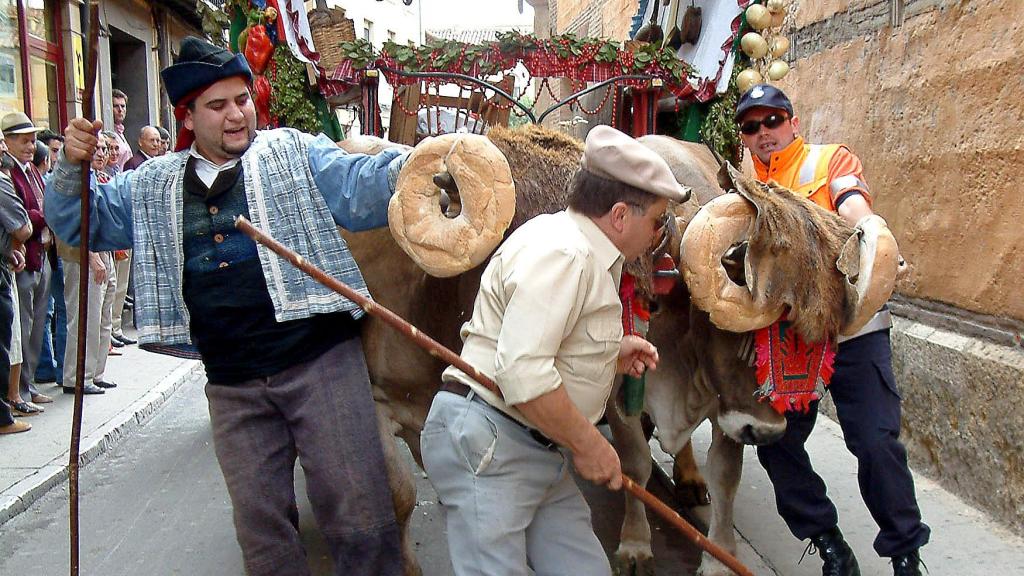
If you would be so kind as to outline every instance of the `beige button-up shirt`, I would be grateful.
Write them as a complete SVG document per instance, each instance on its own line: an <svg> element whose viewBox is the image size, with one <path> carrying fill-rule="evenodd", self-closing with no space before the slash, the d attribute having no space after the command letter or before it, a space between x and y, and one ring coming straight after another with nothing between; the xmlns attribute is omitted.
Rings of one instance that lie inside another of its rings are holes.
<svg viewBox="0 0 1024 576"><path fill-rule="evenodd" d="M511 234L493 256L483 274L472 317L460 330L464 345L461 357L497 382L504 400L453 366L448 368L441 378L467 384L493 406L529 425L528 421L514 406L564 386L573 403L594 424L602 417L613 382L617 357L623 333L618 289L624 259L620 251L588 217L569 211L535 217Z"/></svg>

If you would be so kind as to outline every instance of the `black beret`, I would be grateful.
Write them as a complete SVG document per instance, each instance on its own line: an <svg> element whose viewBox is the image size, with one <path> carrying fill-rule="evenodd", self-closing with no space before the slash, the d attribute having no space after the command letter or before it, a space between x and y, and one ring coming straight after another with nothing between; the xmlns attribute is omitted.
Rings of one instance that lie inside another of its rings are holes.
<svg viewBox="0 0 1024 576"><path fill-rule="evenodd" d="M176 106L187 96L197 90L207 87L220 80L235 76L244 76L250 84L254 79L249 66L242 54L234 54L227 50L192 36L188 36L181 41L179 55L174 64L161 71L161 75L171 103Z"/></svg>

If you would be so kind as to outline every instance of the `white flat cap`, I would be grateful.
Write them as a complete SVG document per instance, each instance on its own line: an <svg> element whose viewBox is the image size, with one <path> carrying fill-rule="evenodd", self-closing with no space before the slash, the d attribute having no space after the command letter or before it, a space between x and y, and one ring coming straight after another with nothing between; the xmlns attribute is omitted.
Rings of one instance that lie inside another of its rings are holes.
<svg viewBox="0 0 1024 576"><path fill-rule="evenodd" d="M674 177L666 161L660 156L633 138L609 126L600 125L595 127L589 132L585 144L582 167L595 175L624 183L641 190L677 202L684 202L689 198L690 188L679 184Z"/></svg>

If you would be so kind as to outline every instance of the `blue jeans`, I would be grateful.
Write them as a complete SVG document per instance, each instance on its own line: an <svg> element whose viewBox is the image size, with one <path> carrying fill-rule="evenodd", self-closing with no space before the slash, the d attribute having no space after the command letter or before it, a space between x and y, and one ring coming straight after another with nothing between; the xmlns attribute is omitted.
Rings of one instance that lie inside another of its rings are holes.
<svg viewBox="0 0 1024 576"><path fill-rule="evenodd" d="M33 379L38 383L44 383L53 382L58 379L55 370L56 365L54 361L52 339L54 312L54 298L51 290L46 319L46 323L40 355L39 362Z"/></svg>
<svg viewBox="0 0 1024 576"><path fill-rule="evenodd" d="M55 380L58 385L62 385L63 367L67 336L67 319L64 295L64 281L62 260L56 258L57 267L51 278L51 299L48 319L52 318L52 324L48 322L40 363L35 375L37 381ZM47 374L44 370L53 370L52 378L43 378Z"/></svg>

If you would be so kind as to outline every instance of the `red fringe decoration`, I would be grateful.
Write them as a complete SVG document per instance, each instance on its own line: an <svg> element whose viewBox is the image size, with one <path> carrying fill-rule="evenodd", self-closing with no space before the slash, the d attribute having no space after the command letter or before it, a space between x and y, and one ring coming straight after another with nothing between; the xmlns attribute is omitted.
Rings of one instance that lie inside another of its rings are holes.
<svg viewBox="0 0 1024 576"><path fill-rule="evenodd" d="M829 338L820 343L809 343L802 339L795 330L790 329L790 322L781 320L755 332L756 366L756 377L759 387L757 394L764 401L768 401L777 412L807 412L812 402L820 399L831 380L834 370L835 347Z"/></svg>

